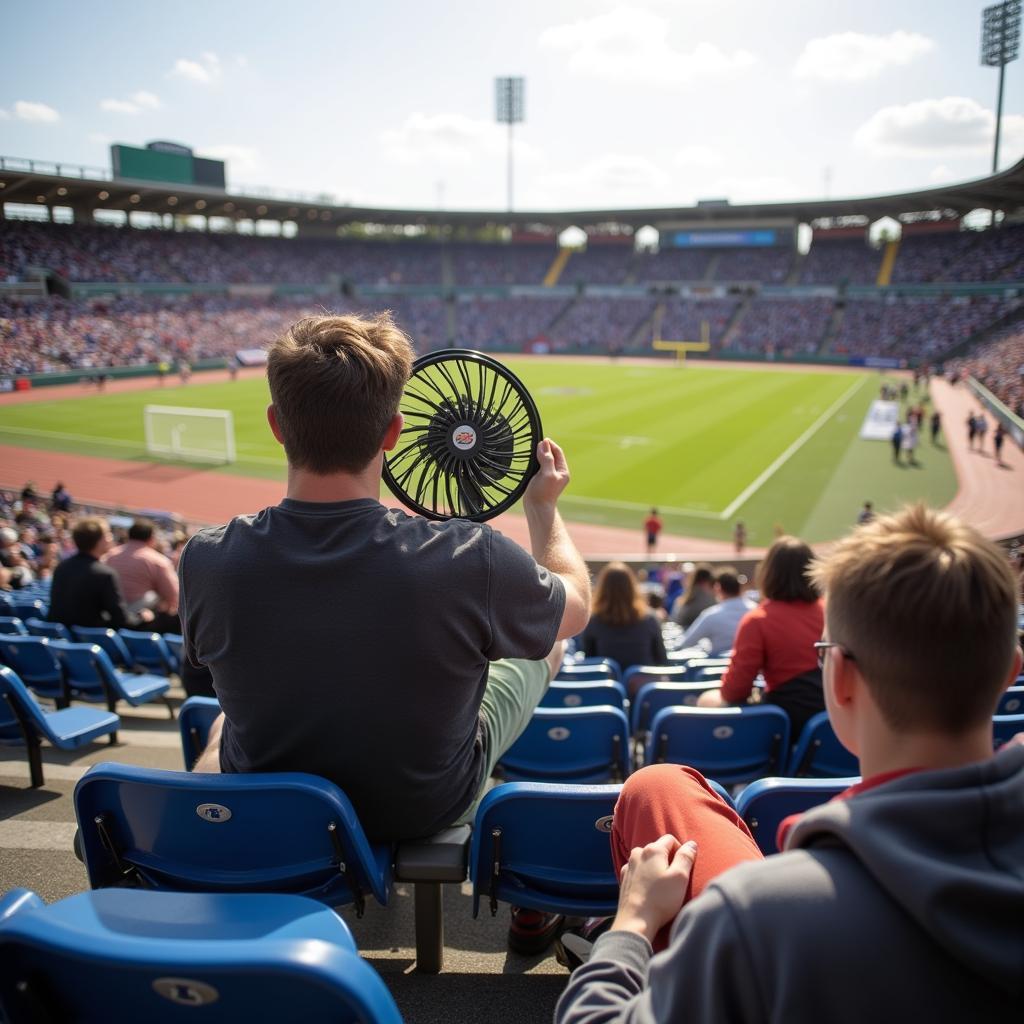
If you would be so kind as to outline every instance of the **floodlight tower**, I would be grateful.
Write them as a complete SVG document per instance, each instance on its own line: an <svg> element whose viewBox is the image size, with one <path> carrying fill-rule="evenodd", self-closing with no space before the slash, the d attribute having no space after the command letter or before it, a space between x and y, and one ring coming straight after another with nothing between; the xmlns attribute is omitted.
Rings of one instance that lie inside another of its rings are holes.
<svg viewBox="0 0 1024 1024"><path fill-rule="evenodd" d="M525 81L523 77L499 77L495 79L496 93L496 123L508 125L508 156L507 175L508 209L511 214L513 207L513 125L524 121L524 103Z"/></svg>
<svg viewBox="0 0 1024 1024"><path fill-rule="evenodd" d="M983 14L981 57L982 65L999 67L999 79L992 172L996 173L998 166L1005 66L1019 56L1019 47L1022 5L1021 0L1004 0L1004 2L985 8Z"/></svg>

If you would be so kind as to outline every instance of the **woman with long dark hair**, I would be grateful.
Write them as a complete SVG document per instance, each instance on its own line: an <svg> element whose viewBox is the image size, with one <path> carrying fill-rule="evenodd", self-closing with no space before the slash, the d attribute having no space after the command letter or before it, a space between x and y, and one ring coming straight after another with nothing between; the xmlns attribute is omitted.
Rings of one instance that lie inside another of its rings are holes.
<svg viewBox="0 0 1024 1024"><path fill-rule="evenodd" d="M631 568L622 562L611 562L600 571L593 592L591 618L582 636L582 648L585 656L613 658L623 669L635 664L662 665L668 662L658 619L651 612Z"/></svg>

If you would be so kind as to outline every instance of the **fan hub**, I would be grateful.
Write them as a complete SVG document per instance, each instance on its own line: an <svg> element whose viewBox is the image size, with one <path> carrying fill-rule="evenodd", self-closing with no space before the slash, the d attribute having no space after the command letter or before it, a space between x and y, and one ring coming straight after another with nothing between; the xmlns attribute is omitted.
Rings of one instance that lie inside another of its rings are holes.
<svg viewBox="0 0 1024 1024"><path fill-rule="evenodd" d="M480 440L480 433L477 427L469 423L463 422L455 426L452 430L449 438L451 453L454 457L464 459L472 457L479 446Z"/></svg>

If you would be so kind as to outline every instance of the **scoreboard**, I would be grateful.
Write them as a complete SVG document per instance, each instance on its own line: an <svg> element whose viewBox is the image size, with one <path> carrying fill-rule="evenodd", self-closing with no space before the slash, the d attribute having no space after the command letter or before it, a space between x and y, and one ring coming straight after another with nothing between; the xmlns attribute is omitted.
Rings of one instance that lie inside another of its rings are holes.
<svg viewBox="0 0 1024 1024"><path fill-rule="evenodd" d="M111 161L115 179L132 179L164 184L180 184L222 189L226 187L225 165L223 161L195 156L190 148L173 143L153 142L142 148L117 144L111 145Z"/></svg>

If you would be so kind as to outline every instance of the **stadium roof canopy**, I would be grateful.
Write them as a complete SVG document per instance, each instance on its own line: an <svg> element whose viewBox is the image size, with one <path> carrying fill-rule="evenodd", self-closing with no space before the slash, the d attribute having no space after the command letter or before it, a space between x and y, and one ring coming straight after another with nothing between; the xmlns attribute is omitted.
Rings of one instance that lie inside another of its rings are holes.
<svg viewBox="0 0 1024 1024"><path fill-rule="evenodd" d="M606 232L611 224L625 231L676 221L699 222L723 226L747 221L788 219L802 222L853 217L874 221L881 218L938 211L943 217L954 218L976 209L1002 210L1009 215L1024 212L1024 159L1003 172L973 181L900 194L820 200L732 204L714 201L691 207L548 211L473 211L375 208L336 204L332 197L246 194L194 186L121 179L115 181L106 171L51 163L0 157L0 201L70 207L77 210L103 209L184 215L193 214L241 219L291 220L322 232L353 223L405 226L447 225L472 229L499 225L524 230L559 232L570 226Z"/></svg>

